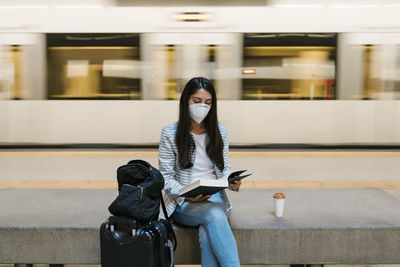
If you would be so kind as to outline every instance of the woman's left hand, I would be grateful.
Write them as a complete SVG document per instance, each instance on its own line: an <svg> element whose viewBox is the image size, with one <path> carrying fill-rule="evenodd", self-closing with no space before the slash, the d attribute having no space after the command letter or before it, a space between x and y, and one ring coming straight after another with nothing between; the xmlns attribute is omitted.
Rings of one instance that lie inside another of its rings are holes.
<svg viewBox="0 0 400 267"><path fill-rule="evenodd" d="M240 180L236 180L234 183L230 183L229 185L231 189L235 191L239 191L240 185L241 187L241 182Z"/></svg>

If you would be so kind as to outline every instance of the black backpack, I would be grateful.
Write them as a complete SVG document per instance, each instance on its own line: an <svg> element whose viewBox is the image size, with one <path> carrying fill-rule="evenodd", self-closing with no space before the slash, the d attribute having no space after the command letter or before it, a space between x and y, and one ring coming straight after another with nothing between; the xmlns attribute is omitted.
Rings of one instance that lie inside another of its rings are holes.
<svg viewBox="0 0 400 267"><path fill-rule="evenodd" d="M161 192L164 186L164 179L159 170L151 166L148 162L141 160L133 160L128 162L128 164L121 166L117 170L117 175L119 195L109 207L109 211L115 216L122 216L132 218L139 222L148 222L158 219L160 207L160 201L162 201L162 194Z"/></svg>
<svg viewBox="0 0 400 267"><path fill-rule="evenodd" d="M161 193L164 186L164 179L161 173L147 162L142 160L133 160L118 168L117 175L119 195L112 203L109 207L109 211L113 214L107 221L103 223L100 230L101 258L101 265L105 267L122 266L146 266L169 267L174 266L174 252L177 246L177 242L175 234L169 219ZM161 201L164 214L167 220L158 220L160 204Z"/></svg>

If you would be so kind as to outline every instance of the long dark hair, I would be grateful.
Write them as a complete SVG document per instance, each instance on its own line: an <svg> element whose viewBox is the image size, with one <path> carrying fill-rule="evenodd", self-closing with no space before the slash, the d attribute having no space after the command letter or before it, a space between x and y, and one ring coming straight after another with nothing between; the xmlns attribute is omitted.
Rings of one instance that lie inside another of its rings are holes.
<svg viewBox="0 0 400 267"><path fill-rule="evenodd" d="M221 171L224 169L223 150L223 141L218 127L217 110L217 102L215 90L212 84L207 78L200 77L193 78L186 84L181 96L180 101L179 118L175 141L178 149L179 159L179 166L184 169L192 167L194 163L190 161L194 151L194 140L190 134L191 124L191 119L189 115L189 98L200 89L204 89L212 95L212 103L211 108L207 116L203 121L208 137L208 141L206 147L207 154L211 160Z"/></svg>

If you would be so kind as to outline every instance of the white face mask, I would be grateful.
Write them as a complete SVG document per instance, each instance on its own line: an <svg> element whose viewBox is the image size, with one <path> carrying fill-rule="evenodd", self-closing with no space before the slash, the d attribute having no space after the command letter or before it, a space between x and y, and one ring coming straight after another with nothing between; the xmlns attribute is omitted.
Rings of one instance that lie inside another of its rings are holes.
<svg viewBox="0 0 400 267"><path fill-rule="evenodd" d="M192 119L199 124L205 119L208 114L210 110L210 106L206 104L200 103L189 104L189 114Z"/></svg>

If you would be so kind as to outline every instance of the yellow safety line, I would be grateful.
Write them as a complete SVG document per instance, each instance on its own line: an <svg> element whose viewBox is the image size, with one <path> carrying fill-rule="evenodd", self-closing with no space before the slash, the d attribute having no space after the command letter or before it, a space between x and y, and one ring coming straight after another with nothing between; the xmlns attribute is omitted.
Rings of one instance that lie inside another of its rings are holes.
<svg viewBox="0 0 400 267"><path fill-rule="evenodd" d="M298 181L288 180L274 180L270 181L266 180L258 181L253 181L249 180L242 183L242 188L251 189L257 189L280 188L371 188L394 189L400 189L400 181L355 181L333 180L322 181L310 180L302 180Z"/></svg>
<svg viewBox="0 0 400 267"><path fill-rule="evenodd" d="M231 157L240 157L244 158L248 157L273 158L280 157L284 158L291 157L317 158L374 158L376 157L396 158L400 157L400 151L396 152L374 151L365 151L361 152L355 151L340 151L336 152L328 151L293 151L279 152L275 151L267 152L268 151L260 152L254 152L230 152L229 155Z"/></svg>
<svg viewBox="0 0 400 267"><path fill-rule="evenodd" d="M301 180L297 181L289 180L247 180L242 183L241 189L270 189L277 188L275 189L304 188L370 188L393 189L400 189L400 181L356 181L334 180L321 181L313 180ZM15 181L8 181L4 180L0 182L0 188L10 188L21 189L25 188L36 189L117 189L117 181L29 181L25 180Z"/></svg>
<svg viewBox="0 0 400 267"><path fill-rule="evenodd" d="M0 152L0 157L25 157L30 158L34 157L47 158L45 157L54 158L59 158L82 157L121 157L150 158L154 158L158 157L158 152L150 151L133 152L125 151L121 152L109 151L100 151L96 152L90 151L55 151L47 152L49 151L37 152L38 151L32 152L26 152L20 151L22 152L9 151L11 152Z"/></svg>

